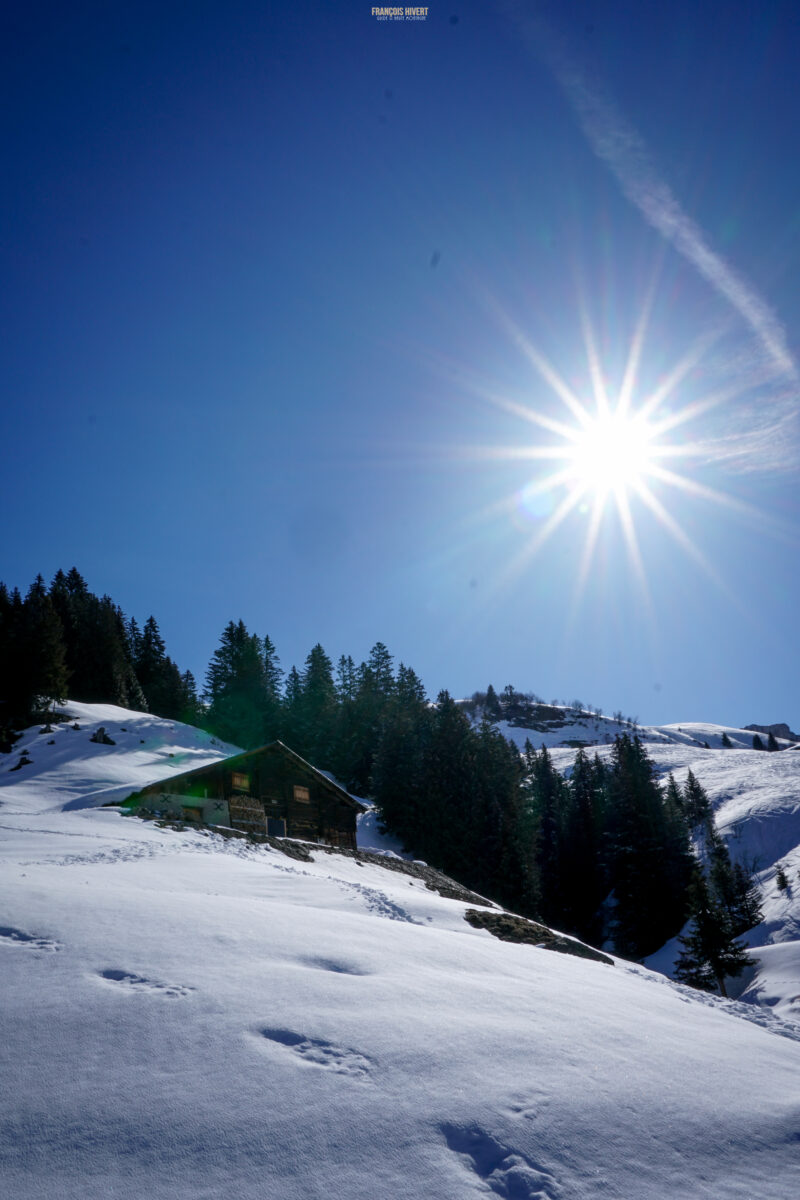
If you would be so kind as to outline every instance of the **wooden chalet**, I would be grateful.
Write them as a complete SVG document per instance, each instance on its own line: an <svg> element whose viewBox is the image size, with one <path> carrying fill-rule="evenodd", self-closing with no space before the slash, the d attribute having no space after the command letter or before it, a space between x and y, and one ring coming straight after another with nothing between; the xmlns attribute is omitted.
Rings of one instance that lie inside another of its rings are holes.
<svg viewBox="0 0 800 1200"><path fill-rule="evenodd" d="M200 824L228 826L244 832L294 838L356 849L356 817L367 808L325 775L281 742L275 741L258 749L215 762L146 786L128 800L138 810Z"/></svg>

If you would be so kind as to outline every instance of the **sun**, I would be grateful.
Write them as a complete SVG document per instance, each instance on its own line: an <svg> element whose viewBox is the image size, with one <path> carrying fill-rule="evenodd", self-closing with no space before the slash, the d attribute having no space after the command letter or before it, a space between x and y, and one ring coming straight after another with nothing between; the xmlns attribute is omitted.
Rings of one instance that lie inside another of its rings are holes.
<svg viewBox="0 0 800 1200"><path fill-rule="evenodd" d="M610 492L635 488L647 477L657 455L656 431L639 416L616 411L604 413L588 419L585 425L576 432L574 443L565 447L565 457L576 484L597 495L604 496Z"/></svg>
<svg viewBox="0 0 800 1200"><path fill-rule="evenodd" d="M576 557L575 612L589 580L600 541L611 536L614 523L621 530L629 564L645 601L649 601L648 573L639 536L660 527L726 595L729 589L681 523L677 496L713 503L752 519L759 515L748 504L701 481L701 471L714 445L702 435L704 415L737 393L723 388L697 394L688 382L714 340L700 335L681 357L663 372L655 387L643 388L640 370L652 296L644 304L631 338L621 377L605 371L586 309L581 301L580 314L591 387L587 394L578 393L499 305L492 301L491 310L514 346L521 351L538 380L523 397L509 395L476 377L459 376L481 399L534 426L537 435L512 445L481 447L481 457L525 461L533 470L524 486L489 506L478 518L494 519L498 512L510 512L515 527L528 535L493 581L493 595L521 576L534 556L570 521L584 544ZM542 383L562 407L543 402Z"/></svg>

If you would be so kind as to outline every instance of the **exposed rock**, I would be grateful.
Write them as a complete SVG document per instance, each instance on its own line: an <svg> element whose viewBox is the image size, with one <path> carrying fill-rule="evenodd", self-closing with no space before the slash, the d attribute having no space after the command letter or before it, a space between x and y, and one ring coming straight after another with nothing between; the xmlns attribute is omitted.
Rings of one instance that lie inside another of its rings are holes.
<svg viewBox="0 0 800 1200"><path fill-rule="evenodd" d="M108 736L104 727L100 726L97 730L89 739L92 742L107 745L116 745L115 741Z"/></svg>
<svg viewBox="0 0 800 1200"><path fill-rule="evenodd" d="M556 933L547 927L536 922L505 912L468 909L464 917L473 927L485 929L499 939L515 943L524 943L566 954L596 961L609 965L614 965L612 958L579 941Z"/></svg>
<svg viewBox="0 0 800 1200"><path fill-rule="evenodd" d="M800 735L792 732L787 723L775 723L770 725L750 724L743 727L747 731L766 734L772 733L773 737L795 742L800 742Z"/></svg>

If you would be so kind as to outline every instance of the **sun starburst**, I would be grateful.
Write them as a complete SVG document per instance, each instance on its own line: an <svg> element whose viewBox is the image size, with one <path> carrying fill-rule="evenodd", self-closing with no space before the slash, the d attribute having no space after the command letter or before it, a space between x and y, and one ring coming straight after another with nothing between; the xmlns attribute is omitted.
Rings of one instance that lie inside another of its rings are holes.
<svg viewBox="0 0 800 1200"><path fill-rule="evenodd" d="M521 490L505 500L504 507L530 513L530 535L495 584L492 592L509 584L575 512L586 514L584 545L580 556L574 606L578 602L592 570L593 561L608 518L615 516L624 540L631 569L647 601L647 578L637 525L645 515L656 520L661 528L706 575L727 592L722 579L678 519L678 506L670 502L668 493L711 502L750 517L760 516L753 507L696 479L698 465L708 458L708 444L686 430L715 407L731 399L730 387L698 396L685 386L687 378L713 344L713 335L702 335L649 392L641 389L640 371L651 304L645 301L631 341L619 388L611 387L596 346L596 339L584 305L580 305L580 319L588 364L589 396L583 399L510 317L493 301L490 307L507 335L565 411L553 416L552 405L521 401L470 381L470 387L493 405L526 421L536 429L536 436L513 446L483 448L482 456L537 461L550 467L535 474Z"/></svg>

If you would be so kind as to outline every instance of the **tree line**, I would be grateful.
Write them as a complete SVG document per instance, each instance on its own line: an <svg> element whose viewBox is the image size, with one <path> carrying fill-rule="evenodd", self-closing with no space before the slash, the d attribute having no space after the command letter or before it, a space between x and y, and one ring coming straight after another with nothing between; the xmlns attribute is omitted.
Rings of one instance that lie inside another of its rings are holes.
<svg viewBox="0 0 800 1200"><path fill-rule="evenodd" d="M7 743L12 729L19 728L42 716L48 707L67 698L87 702L116 704L174 719L196 721L201 713L195 682L190 671L182 672L168 655L155 618L151 615L141 629L134 618L129 619L108 595L96 596L76 569L57 571L49 587L39 574L23 598L18 589L11 591L0 582L0 739Z"/></svg>
<svg viewBox="0 0 800 1200"><path fill-rule="evenodd" d="M645 749L633 731L617 737L607 760L579 749L566 776L556 769L549 751L527 743L523 754L497 730L497 721L551 715L538 696L490 687L465 707L444 691L431 703L417 674L378 642L360 665L343 654L335 665L319 643L312 648L302 667L283 672L273 641L249 631L241 620L228 622L209 663L201 700L190 672L181 672L167 653L154 616L141 628L107 596L96 597L75 569L56 573L49 590L39 575L24 598L0 585L0 724L22 723L45 700L73 699L114 703L201 725L222 739L250 749L279 738L316 765L331 772L353 793L374 798L387 829L417 855L509 908L630 958L642 959L691 922L678 970L687 983L717 989L748 960L737 937L761 919L748 873L733 862L715 829L709 800L691 771L683 788L671 777L663 788Z"/></svg>

